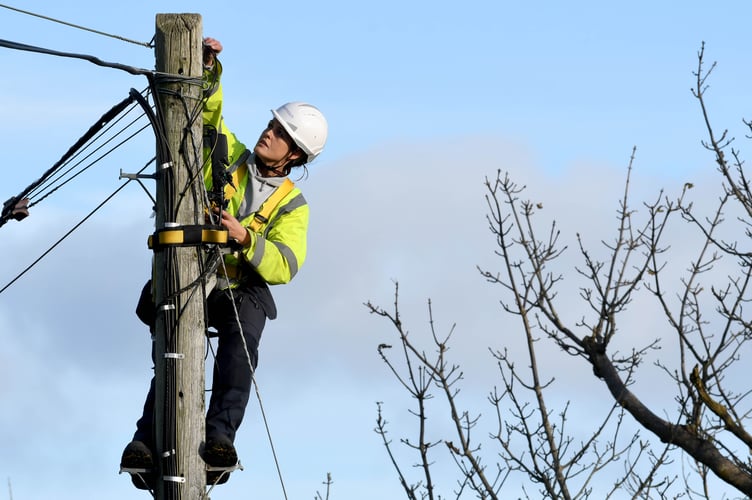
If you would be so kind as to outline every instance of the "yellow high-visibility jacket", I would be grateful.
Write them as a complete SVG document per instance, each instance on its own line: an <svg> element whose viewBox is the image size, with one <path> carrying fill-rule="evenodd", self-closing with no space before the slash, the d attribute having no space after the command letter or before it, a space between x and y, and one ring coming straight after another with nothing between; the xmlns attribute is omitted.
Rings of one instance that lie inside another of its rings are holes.
<svg viewBox="0 0 752 500"><path fill-rule="evenodd" d="M232 286L238 286L250 278L255 281L249 274L256 274L269 284L280 284L289 282L297 273L306 259L309 208L300 190L296 186L279 203L258 231L249 230L251 237L250 244L239 251L224 256L227 267L234 267L241 272L233 281ZM234 165L244 154L249 155L246 161L250 167L256 158L237 137L225 127L222 114L223 98L221 84L219 80L222 71L219 61L215 61L215 71L207 70L204 76L206 84L204 105L202 114L205 128L213 127L221 134L225 134L227 138L229 164ZM246 193L246 187L250 185L251 168L242 168L243 174L237 183L237 189L231 197L227 209L229 213L236 217ZM204 178L207 189L211 189L212 182L210 154L210 150L205 147L204 154L205 159ZM239 220L243 226L249 227L254 217L255 212Z"/></svg>

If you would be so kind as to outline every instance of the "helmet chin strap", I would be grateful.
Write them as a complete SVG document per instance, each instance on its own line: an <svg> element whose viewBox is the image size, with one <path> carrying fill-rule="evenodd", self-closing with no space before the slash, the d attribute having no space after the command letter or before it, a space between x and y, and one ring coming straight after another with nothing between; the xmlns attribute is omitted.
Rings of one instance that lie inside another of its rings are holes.
<svg viewBox="0 0 752 500"><path fill-rule="evenodd" d="M269 177L268 173L273 173L273 176L284 177L288 175L290 171L290 167L288 169L289 161L283 165L275 167L271 167L267 165L264 161L257 157L257 166L263 173L265 177Z"/></svg>

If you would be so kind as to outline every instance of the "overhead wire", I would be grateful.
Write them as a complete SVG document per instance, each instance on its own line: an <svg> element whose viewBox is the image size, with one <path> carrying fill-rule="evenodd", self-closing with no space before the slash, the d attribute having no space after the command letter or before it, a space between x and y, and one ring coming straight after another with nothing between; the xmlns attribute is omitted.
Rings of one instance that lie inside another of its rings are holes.
<svg viewBox="0 0 752 500"><path fill-rule="evenodd" d="M144 46L148 48L153 48L153 39L148 43L136 41L117 35L111 34L101 31L64 21L58 19L43 15L24 10L4 4L0 4L0 7L4 8L35 17L72 27L97 34L113 38L134 44Z"/></svg>
<svg viewBox="0 0 752 500"><path fill-rule="evenodd" d="M63 241L67 238L100 209L116 195L132 181L129 179L108 196L83 218L54 243L29 265L25 268L14 278L0 289L0 294L1 294L37 264ZM152 157L138 172L141 173L155 160Z"/></svg>
<svg viewBox="0 0 752 500"><path fill-rule="evenodd" d="M152 75L154 71L135 67L119 63L108 62L91 55L84 54L72 53L25 44L23 43L0 39L0 46L11 49L31 52L68 58L80 59L88 61L100 66L123 70L133 75L144 75L148 76Z"/></svg>
<svg viewBox="0 0 752 500"><path fill-rule="evenodd" d="M143 127L102 154L81 170L65 181L61 181L61 177L56 175L71 159L75 158L88 148L93 146L98 139L103 139L106 130L110 131L122 118L116 118L121 114L132 104L136 103L142 106L143 113L120 130L107 139L104 144L97 147L94 152L99 151L144 116L148 116L154 113L139 91L131 89L129 97L121 101L106 112L77 140L55 164L44 172L41 177L33 182L17 196L11 198L5 205L0 226L8 220L10 213L8 208L12 209L13 200L21 199L28 196L34 200L29 206L35 205L94 164L100 161L142 131ZM0 289L0 295L37 264L103 206L125 187L133 179L129 179L109 196L14 278ZM138 172L139 175L155 158L151 158ZM52 178L53 187L45 191L47 185ZM75 166L68 169L63 175L70 173ZM131 107L126 114L136 108ZM90 157L94 153L90 153L86 158ZM59 182L55 187L54 182Z"/></svg>

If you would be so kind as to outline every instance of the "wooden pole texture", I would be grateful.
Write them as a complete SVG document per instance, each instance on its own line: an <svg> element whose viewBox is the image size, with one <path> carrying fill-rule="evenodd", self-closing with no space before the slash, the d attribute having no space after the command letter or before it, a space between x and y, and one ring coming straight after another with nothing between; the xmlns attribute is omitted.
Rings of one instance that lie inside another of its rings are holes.
<svg viewBox="0 0 752 500"><path fill-rule="evenodd" d="M202 294L194 285L200 273L200 247L175 246L157 250L154 259L155 301L158 307L155 340L156 400L155 422L158 462L155 498L163 500L204 498L206 486L206 468L200 454L205 431L204 374L204 322ZM156 229L204 223L200 192L204 176L200 175L202 151L201 90L202 60L202 20L199 14L157 14L156 19L155 53L157 74L155 99L164 127L172 164L166 166L167 158L157 158L157 197ZM176 74L179 78L165 77Z"/></svg>

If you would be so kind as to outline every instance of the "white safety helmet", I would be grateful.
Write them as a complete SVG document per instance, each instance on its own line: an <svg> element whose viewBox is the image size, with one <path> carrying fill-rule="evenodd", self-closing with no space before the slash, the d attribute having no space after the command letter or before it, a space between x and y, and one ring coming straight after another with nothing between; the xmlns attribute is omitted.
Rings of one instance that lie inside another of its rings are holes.
<svg viewBox="0 0 752 500"><path fill-rule="evenodd" d="M307 162L311 161L317 157L323 149L327 139L328 131L328 124L321 111L314 106L303 102L291 102L271 111L273 115L281 124L293 140L307 155Z"/></svg>

